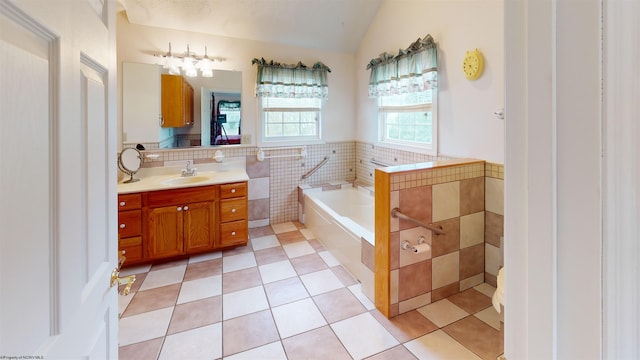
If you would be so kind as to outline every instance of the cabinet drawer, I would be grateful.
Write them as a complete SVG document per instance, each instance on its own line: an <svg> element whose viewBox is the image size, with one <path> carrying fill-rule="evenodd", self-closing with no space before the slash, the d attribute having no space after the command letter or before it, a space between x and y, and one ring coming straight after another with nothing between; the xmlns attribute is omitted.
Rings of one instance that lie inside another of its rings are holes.
<svg viewBox="0 0 640 360"><path fill-rule="evenodd" d="M226 222L247 219L247 201L246 197L238 199L228 199L220 201L220 222Z"/></svg>
<svg viewBox="0 0 640 360"><path fill-rule="evenodd" d="M141 210L131 210L127 211L122 211L118 213L118 233L122 239L124 238L141 235Z"/></svg>
<svg viewBox="0 0 640 360"><path fill-rule="evenodd" d="M226 184L220 185L220 198L222 199L238 197L242 197L247 195L247 182L242 182L240 183L236 183Z"/></svg>
<svg viewBox="0 0 640 360"><path fill-rule="evenodd" d="M138 237L125 238L119 240L119 251L125 251L125 255L126 259L123 265L125 266L130 263L137 261L142 260L142 238L138 236Z"/></svg>
<svg viewBox="0 0 640 360"><path fill-rule="evenodd" d="M154 191L145 194L146 197L145 206L152 207L157 207L173 205L178 205L183 206L190 203L209 201L214 201L216 197L216 186L203 186L168 190Z"/></svg>
<svg viewBox="0 0 640 360"><path fill-rule="evenodd" d="M231 222L220 224L220 246L223 247L235 245L243 245L247 243L248 239L248 222L245 220Z"/></svg>
<svg viewBox="0 0 640 360"><path fill-rule="evenodd" d="M142 201L141 200L141 194L138 193L134 194L126 194L118 195L118 211L122 211L136 209L140 209Z"/></svg>

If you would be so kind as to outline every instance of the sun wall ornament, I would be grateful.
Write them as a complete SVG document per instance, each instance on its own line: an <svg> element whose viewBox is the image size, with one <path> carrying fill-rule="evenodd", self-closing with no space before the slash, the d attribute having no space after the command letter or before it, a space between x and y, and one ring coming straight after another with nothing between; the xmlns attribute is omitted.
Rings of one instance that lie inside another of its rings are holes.
<svg viewBox="0 0 640 360"><path fill-rule="evenodd" d="M482 73L484 65L484 60L481 52L476 48L475 50L467 51L464 57L463 63L462 65L465 76L468 80L474 80L480 77Z"/></svg>

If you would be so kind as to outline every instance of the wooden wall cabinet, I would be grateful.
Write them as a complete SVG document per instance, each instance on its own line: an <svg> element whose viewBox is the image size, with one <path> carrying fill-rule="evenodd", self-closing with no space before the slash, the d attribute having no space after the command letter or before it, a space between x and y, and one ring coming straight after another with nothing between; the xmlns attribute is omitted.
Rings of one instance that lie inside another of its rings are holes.
<svg viewBox="0 0 640 360"><path fill-rule="evenodd" d="M210 251L233 246L246 245L248 241L248 218L247 181L227 184L155 191L140 193L119 195L119 250L125 250L127 259L124 266L146 262L152 262L165 259Z"/></svg>
<svg viewBox="0 0 640 360"><path fill-rule="evenodd" d="M194 124L194 112L193 108L194 98L193 87L180 75L176 75L162 74L161 79L161 99L162 121L162 127L181 127Z"/></svg>

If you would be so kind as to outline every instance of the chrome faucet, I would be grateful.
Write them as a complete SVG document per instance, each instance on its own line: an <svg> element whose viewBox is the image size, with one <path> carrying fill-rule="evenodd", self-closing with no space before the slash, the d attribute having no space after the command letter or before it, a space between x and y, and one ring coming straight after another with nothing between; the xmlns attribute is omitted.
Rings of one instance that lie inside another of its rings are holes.
<svg viewBox="0 0 640 360"><path fill-rule="evenodd" d="M197 168L195 168L191 167L191 162L192 161L188 160L186 166L186 168L182 170L182 177L186 177L193 176L197 175Z"/></svg>

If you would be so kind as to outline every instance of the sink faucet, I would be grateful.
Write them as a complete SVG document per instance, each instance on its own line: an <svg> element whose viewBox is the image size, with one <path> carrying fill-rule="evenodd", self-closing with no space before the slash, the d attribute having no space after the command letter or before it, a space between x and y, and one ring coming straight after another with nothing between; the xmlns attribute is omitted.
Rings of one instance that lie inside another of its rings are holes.
<svg viewBox="0 0 640 360"><path fill-rule="evenodd" d="M194 176L197 175L197 168L195 168L191 167L191 162L192 161L188 160L186 166L186 168L182 170L182 177Z"/></svg>

